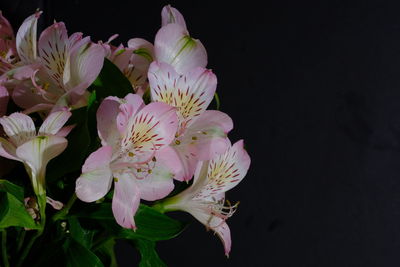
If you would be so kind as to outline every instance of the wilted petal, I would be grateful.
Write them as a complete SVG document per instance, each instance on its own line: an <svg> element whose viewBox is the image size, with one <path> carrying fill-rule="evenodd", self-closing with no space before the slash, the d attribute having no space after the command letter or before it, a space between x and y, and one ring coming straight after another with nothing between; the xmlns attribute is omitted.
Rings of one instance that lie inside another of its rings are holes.
<svg viewBox="0 0 400 267"><path fill-rule="evenodd" d="M153 62L150 67L149 72L149 79L151 90L151 95L153 100L167 103L178 108L180 127L180 131L182 131L190 125L196 118L198 116L204 112L213 98L216 89L217 81L216 76L209 70L200 67L196 68L182 76L179 76L169 64Z"/></svg>
<svg viewBox="0 0 400 267"><path fill-rule="evenodd" d="M168 5L163 7L161 14L162 18L162 26L164 26L171 23L175 23L180 25L185 29L187 28L186 25L183 15L176 9L172 7L170 6L172 5Z"/></svg>
<svg viewBox="0 0 400 267"><path fill-rule="evenodd" d="M11 114L11 115L0 118L0 123L3 127L4 131L8 136L13 144L16 146L18 146L30 140L36 136L35 126L31 118L27 115L20 113L16 112Z"/></svg>
<svg viewBox="0 0 400 267"><path fill-rule="evenodd" d="M223 154L209 161L207 175L204 187L198 192L195 198L198 199L203 199L211 197L227 191L236 186L245 176L250 165L250 157L244 149L243 144L243 140L240 140L233 145L230 149Z"/></svg>
<svg viewBox="0 0 400 267"><path fill-rule="evenodd" d="M77 179L76 184L76 193L79 199L86 202L92 202L97 200L105 196L109 190L111 186L112 180L112 173L109 165L111 160L112 154L112 147L108 146L105 146L100 148L94 152L86 159L85 163L82 168L82 175Z"/></svg>
<svg viewBox="0 0 400 267"><path fill-rule="evenodd" d="M23 63L32 63L36 60L37 56L37 21L43 11L39 11L25 19L18 31L16 37L16 44L18 53L20 58Z"/></svg>
<svg viewBox="0 0 400 267"><path fill-rule="evenodd" d="M0 85L0 117L6 114L9 99L9 95L7 89L3 86Z"/></svg>
<svg viewBox="0 0 400 267"><path fill-rule="evenodd" d="M162 27L158 32L155 39L154 47L155 59L156 61L168 63L174 67L178 73L182 74L197 67L205 67L207 64L207 54L204 47L200 41L190 37L189 34L185 28L178 24L168 24Z"/></svg>
<svg viewBox="0 0 400 267"><path fill-rule="evenodd" d="M72 113L66 110L62 111L59 111L51 113L45 120L41 126L39 130L39 135L56 135L68 120L71 117Z"/></svg>
<svg viewBox="0 0 400 267"><path fill-rule="evenodd" d="M114 216L118 224L125 228L136 229L134 220L134 216L138 208L140 201L140 192L135 180L133 176L127 173L118 174L116 178L112 203L112 208Z"/></svg>

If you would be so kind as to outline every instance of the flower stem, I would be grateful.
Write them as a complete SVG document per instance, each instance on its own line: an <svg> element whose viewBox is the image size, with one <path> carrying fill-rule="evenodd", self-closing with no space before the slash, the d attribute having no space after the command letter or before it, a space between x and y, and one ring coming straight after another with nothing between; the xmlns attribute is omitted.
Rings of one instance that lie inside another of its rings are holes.
<svg viewBox="0 0 400 267"><path fill-rule="evenodd" d="M7 243L6 245L7 239L7 234L6 230L2 230L1 233L2 231L2 253L3 263L5 267L9 267L10 266L9 263L7 249Z"/></svg>
<svg viewBox="0 0 400 267"><path fill-rule="evenodd" d="M25 259L29 253L32 246L38 237L43 233L43 229L39 229L31 239L23 251L18 262L16 266L18 267L23 265L22 264Z"/></svg>
<svg viewBox="0 0 400 267"><path fill-rule="evenodd" d="M64 219L65 217L69 212L69 211L77 199L77 197L75 193L71 196L71 197L66 205L65 205L63 209L58 212L52 217L52 221L54 222L58 220Z"/></svg>
<svg viewBox="0 0 400 267"><path fill-rule="evenodd" d="M17 254L21 249L25 239L26 231L23 229L22 229L20 234L19 234L17 246Z"/></svg>

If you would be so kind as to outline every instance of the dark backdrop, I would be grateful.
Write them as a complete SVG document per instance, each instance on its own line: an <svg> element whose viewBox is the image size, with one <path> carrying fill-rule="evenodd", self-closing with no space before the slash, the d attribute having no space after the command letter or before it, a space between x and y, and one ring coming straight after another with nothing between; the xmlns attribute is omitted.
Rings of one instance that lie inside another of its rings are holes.
<svg viewBox="0 0 400 267"><path fill-rule="evenodd" d="M201 39L208 51L209 65L219 78L218 92L222 101L222 110L234 118L235 128L230 135L233 141L243 138L252 159L252 166L245 180L228 194L228 199L241 201L239 211L228 221L232 231L233 245L230 259L224 258L222 246L217 237L206 231L200 223L195 222L178 238L158 244L159 253L169 266L345 266L400 266L400 27L400 6L397 2L335 1L308 2L304 1L264 1L263 6L247 0L237 4L232 1L110 1L106 4L99 1L28 1L2 0L0 7L16 28L39 6L44 12L39 26L49 26L54 19L65 22L70 33L80 31L91 36L93 40L107 40L114 32L121 35L114 43L124 42L133 37L143 37L151 42L160 25L160 13L163 5L170 3L183 13L193 37ZM124 243L119 243L117 249L121 266L132 266L139 256Z"/></svg>

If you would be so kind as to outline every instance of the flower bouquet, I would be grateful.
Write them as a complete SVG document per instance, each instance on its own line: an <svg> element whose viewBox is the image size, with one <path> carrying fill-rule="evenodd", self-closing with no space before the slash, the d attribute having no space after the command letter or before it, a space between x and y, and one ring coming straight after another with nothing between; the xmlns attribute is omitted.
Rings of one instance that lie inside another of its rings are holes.
<svg viewBox="0 0 400 267"><path fill-rule="evenodd" d="M0 156L0 198L1 264L8 266L59 266L62 262L67 266L116 266L114 247L116 240L125 239L139 250L141 257L140 266L166 266L155 251L156 242L177 237L185 228L187 224L165 214L172 211L186 211L222 239L226 256L230 253L231 244L230 231L226 221L234 212L237 206L225 201L225 192L236 186L245 176L250 164L250 159L243 146L243 140L232 144L227 136L233 125L231 117L218 110L219 101L216 94L217 78L211 70L207 69L207 53L201 42L190 37L182 14L170 5L161 9L162 25L155 37L154 44L140 38L130 39L126 45L112 45L115 35L106 42L93 42L81 33L68 34L64 22L56 22L37 36L37 24L42 12L38 11L24 20L15 36L9 21L0 13ZM211 105L215 105L217 110L206 109ZM50 248L52 253L42 253Z"/></svg>

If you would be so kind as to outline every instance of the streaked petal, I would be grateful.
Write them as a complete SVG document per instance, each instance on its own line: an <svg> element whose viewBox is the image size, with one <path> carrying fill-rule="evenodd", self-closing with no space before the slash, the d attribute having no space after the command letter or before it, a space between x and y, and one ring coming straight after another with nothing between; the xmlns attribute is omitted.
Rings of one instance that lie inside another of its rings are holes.
<svg viewBox="0 0 400 267"><path fill-rule="evenodd" d="M72 113L66 110L62 111L59 111L51 113L45 120L41 126L39 130L39 135L56 135L68 120L71 117Z"/></svg>
<svg viewBox="0 0 400 267"><path fill-rule="evenodd" d="M209 161L207 176L206 180L206 184L198 193L195 198L200 199L208 198L227 191L236 186L245 176L250 165L250 158L246 151L244 150L243 145L243 140L240 140L233 145L230 149L223 154Z"/></svg>
<svg viewBox="0 0 400 267"><path fill-rule="evenodd" d="M9 99L9 95L7 89L3 86L0 85L0 117L6 114Z"/></svg>
<svg viewBox="0 0 400 267"><path fill-rule="evenodd" d="M23 63L32 63L36 60L37 56L37 21L43 11L39 11L25 19L18 31L16 37L16 44L18 53L20 58Z"/></svg>
<svg viewBox="0 0 400 267"><path fill-rule="evenodd" d="M114 216L118 224L125 228L136 229L134 218L134 216L138 208L140 201L140 193L134 177L127 173L118 174L115 180L114 187L114 193L112 201L112 208Z"/></svg>
<svg viewBox="0 0 400 267"><path fill-rule="evenodd" d="M35 126L31 118L27 115L20 113L16 112L11 114L11 115L0 118L0 124L2 125L5 132L8 136L13 144L16 146L18 146L35 137L36 133Z"/></svg>
<svg viewBox="0 0 400 267"><path fill-rule="evenodd" d="M164 103L159 102L155 103L150 103L142 109L129 121L125 135L122 141L122 149L132 150L137 153L149 152L157 150L164 146L169 145L174 138L177 128L177 116L174 108Z"/></svg>
<svg viewBox="0 0 400 267"><path fill-rule="evenodd" d="M123 134L126 132L126 128L129 122L135 114L145 106L142 97L136 94L127 94L124 99L120 105L119 108L120 111L117 117L117 126L120 133Z"/></svg>
<svg viewBox="0 0 400 267"><path fill-rule="evenodd" d="M155 38L154 48L155 58L156 61L168 63L174 67L178 73L182 74L197 67L206 67L207 63L207 54L204 47L200 41L190 37L188 32L185 28L178 24L168 24L162 27L158 32Z"/></svg>
<svg viewBox="0 0 400 267"><path fill-rule="evenodd" d="M163 7L161 14L162 18L162 26L164 26L171 23L175 23L180 25L185 29L187 28L186 25L183 15L176 9L172 7L170 6L172 5L168 5Z"/></svg>
<svg viewBox="0 0 400 267"><path fill-rule="evenodd" d="M48 74L54 82L57 85L62 88L64 87L63 79L65 66L66 66L69 55L68 42L68 37L66 28L64 22L58 22L47 28L42 32L39 41L39 54L45 68Z"/></svg>
<svg viewBox="0 0 400 267"><path fill-rule="evenodd" d="M92 202L97 200L105 196L110 189L112 181L112 173L109 165L111 160L112 154L112 148L109 146L105 146L100 148L94 152L86 159L85 163L82 168L82 175L77 179L76 184L76 193L79 199L86 202Z"/></svg>
<svg viewBox="0 0 400 267"><path fill-rule="evenodd" d="M183 76L179 76L169 64L153 62L150 67L149 72L149 79L151 90L151 96L154 101L160 101L174 106L178 108L180 131L182 131L190 125L196 118L204 112L213 98L216 89L217 81L216 76L209 70L202 68L196 68Z"/></svg>

